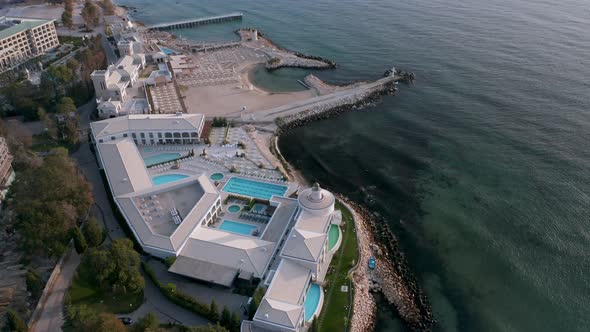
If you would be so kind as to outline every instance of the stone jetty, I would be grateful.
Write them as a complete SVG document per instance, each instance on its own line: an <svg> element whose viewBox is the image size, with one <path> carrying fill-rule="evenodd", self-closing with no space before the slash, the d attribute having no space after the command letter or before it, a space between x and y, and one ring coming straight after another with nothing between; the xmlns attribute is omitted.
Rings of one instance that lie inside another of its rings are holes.
<svg viewBox="0 0 590 332"><path fill-rule="evenodd" d="M336 63L332 60L327 59L317 56L309 55L298 52L291 51L278 45L267 37L261 32L254 28L241 28L234 32L239 35L243 45L249 47L255 48L264 52L269 57L264 67L268 70L274 70L285 67L316 69L330 69L336 67Z"/></svg>
<svg viewBox="0 0 590 332"><path fill-rule="evenodd" d="M369 105L374 104L380 100L383 95L395 94L396 90L394 83L392 81L377 86L373 89L369 89L356 91L355 89L349 94L344 94L339 98L330 99L322 103L317 103L309 106L306 110L281 117L277 117L275 121L278 127L280 132L286 131L306 124L318 120L331 118L347 111L360 110Z"/></svg>

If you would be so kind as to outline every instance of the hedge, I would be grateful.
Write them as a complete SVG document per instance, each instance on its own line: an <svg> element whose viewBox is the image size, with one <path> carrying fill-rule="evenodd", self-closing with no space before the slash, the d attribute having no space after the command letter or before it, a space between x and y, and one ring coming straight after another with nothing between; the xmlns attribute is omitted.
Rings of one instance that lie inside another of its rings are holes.
<svg viewBox="0 0 590 332"><path fill-rule="evenodd" d="M209 305L202 303L198 301L194 298L176 290L176 286L174 284L162 285L158 279L149 265L145 262L141 262L141 266L145 272L151 280L158 288L166 298L167 298L172 302L182 307L208 319L214 323L217 321L213 321L210 316Z"/></svg>

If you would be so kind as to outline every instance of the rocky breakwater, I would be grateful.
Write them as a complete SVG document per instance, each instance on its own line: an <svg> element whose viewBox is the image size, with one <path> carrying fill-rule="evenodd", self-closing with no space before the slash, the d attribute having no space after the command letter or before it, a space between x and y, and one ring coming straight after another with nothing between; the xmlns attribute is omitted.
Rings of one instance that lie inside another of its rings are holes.
<svg viewBox="0 0 590 332"><path fill-rule="evenodd" d="M397 239L384 222L363 207L342 197L338 198L344 202L354 211L357 234L362 234L364 243L359 243L361 252L359 266L355 272L355 276L359 276L359 284L363 293L366 286L372 291L376 291L373 282L377 281L380 287L378 287L390 304L394 306L400 317L411 331L429 331L433 329L434 321L431 309L425 296L408 266L405 258L399 247ZM368 257L376 257L376 269L371 271L367 268ZM361 242L361 235L358 240ZM357 279L355 278L355 288Z"/></svg>
<svg viewBox="0 0 590 332"><path fill-rule="evenodd" d="M350 317L350 332L364 332L373 330L375 325L377 307L375 300L371 292L369 280L370 280L370 275L365 263L371 257L372 253L370 245L373 241L373 237L369 230L367 220L360 214L355 205L342 195L337 195L339 201L343 203L349 210L352 214L354 220L359 252L359 260L356 265L350 272L350 276L353 282L354 288L352 308L352 317Z"/></svg>
<svg viewBox="0 0 590 332"><path fill-rule="evenodd" d="M269 59L265 64L266 70L273 70L285 67L316 69L328 69L335 68L336 64L333 60L327 59L317 56L309 55L299 52L294 52L280 46L271 40L258 30L253 28L241 28L234 32L239 35L244 46L255 48L259 51L263 51L267 55Z"/></svg>
<svg viewBox="0 0 590 332"><path fill-rule="evenodd" d="M306 110L295 114L276 118L275 123L277 124L279 133L319 120L331 118L348 111L361 110L368 106L376 103L381 100L382 96L394 94L397 90L393 81L376 86L372 89L361 90L356 93L345 94L341 97L322 103L318 103Z"/></svg>

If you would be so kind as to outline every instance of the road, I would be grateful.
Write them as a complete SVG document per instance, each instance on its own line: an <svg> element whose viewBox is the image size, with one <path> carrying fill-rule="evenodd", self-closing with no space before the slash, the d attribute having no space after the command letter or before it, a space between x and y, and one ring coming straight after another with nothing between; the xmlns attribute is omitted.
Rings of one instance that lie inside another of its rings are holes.
<svg viewBox="0 0 590 332"><path fill-rule="evenodd" d="M71 281L80 262L80 256L72 248L69 255L64 260L61 271L54 281L48 294L47 299L40 309L36 322L33 322L29 332L61 331L61 328L64 323L63 310L64 297L71 284Z"/></svg>

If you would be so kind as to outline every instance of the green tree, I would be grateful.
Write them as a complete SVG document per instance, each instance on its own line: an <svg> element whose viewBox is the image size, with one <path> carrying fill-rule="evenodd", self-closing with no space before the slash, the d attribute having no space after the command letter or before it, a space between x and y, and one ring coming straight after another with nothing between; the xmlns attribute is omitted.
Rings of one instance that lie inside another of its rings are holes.
<svg viewBox="0 0 590 332"><path fill-rule="evenodd" d="M72 235L74 242L76 252L80 254L85 252L87 248L88 247L87 242L79 227L75 226L77 227L74 227L72 233L74 234Z"/></svg>
<svg viewBox="0 0 590 332"><path fill-rule="evenodd" d="M231 325L231 314L227 306L225 305L224 304L222 311L220 321L219 320L220 325L225 327L229 329Z"/></svg>
<svg viewBox="0 0 590 332"><path fill-rule="evenodd" d="M29 269L27 272L26 277L26 281L27 289L32 295L34 299L38 299L41 294L43 290L43 287L40 275L39 274L35 269Z"/></svg>
<svg viewBox="0 0 590 332"><path fill-rule="evenodd" d="M62 14L61 19L63 25L71 29L73 26L73 21L72 12L66 9Z"/></svg>
<svg viewBox="0 0 590 332"><path fill-rule="evenodd" d="M62 148L52 150L44 159L40 166L29 167L21 170L19 175L11 187L11 193L14 198L14 210L16 214L16 226L22 236L21 244L27 252L54 255L60 255L71 237L71 231L82 214L86 213L93 201L90 185L82 175L78 172L74 162L68 155L68 151Z"/></svg>
<svg viewBox="0 0 590 332"><path fill-rule="evenodd" d="M241 319L239 314L235 311L234 311L231 317L231 324L229 330L232 332L238 332L240 331L241 323Z"/></svg>
<svg viewBox="0 0 590 332"><path fill-rule="evenodd" d="M79 61L74 58L72 58L68 60L66 64L67 67L74 72L80 67L80 65Z"/></svg>
<svg viewBox="0 0 590 332"><path fill-rule="evenodd" d="M114 292L124 293L128 291L133 292L139 292L144 288L145 282L139 270L139 266L140 262L139 255L133 248L133 243L128 239L115 239L107 250L99 250L93 249L85 257L84 265L86 272L90 274L98 286L104 289L109 289Z"/></svg>
<svg viewBox="0 0 590 332"><path fill-rule="evenodd" d="M66 316L67 320L73 331L94 331L98 327L100 319L97 312L86 305L82 304L73 306L71 305L66 308Z"/></svg>
<svg viewBox="0 0 590 332"><path fill-rule="evenodd" d="M52 65L47 69L47 73L49 74L52 79L61 84L68 84L72 82L74 78L74 73L68 66L64 65Z"/></svg>
<svg viewBox="0 0 590 332"><path fill-rule="evenodd" d="M27 332L28 328L26 324L22 318L12 309L8 309L6 313L6 317L5 328L6 331L17 332Z"/></svg>
<svg viewBox="0 0 590 332"><path fill-rule="evenodd" d="M159 321L156 316L151 313L149 313L143 317L136 322L131 328L131 332L154 332L158 330L159 326Z"/></svg>
<svg viewBox="0 0 590 332"><path fill-rule="evenodd" d="M99 224L96 218L90 218L85 224L82 230L85 237L90 247L97 247L103 242L105 235L103 227Z"/></svg>
<svg viewBox="0 0 590 332"><path fill-rule="evenodd" d="M100 16L98 7L90 0L86 0L85 4L81 12L81 15L86 23L88 27L94 27L98 25Z"/></svg>
<svg viewBox="0 0 590 332"><path fill-rule="evenodd" d="M252 319L261 302L263 297L265 293L265 289L261 287L258 287L255 291L251 301L248 308L249 319Z"/></svg>
<svg viewBox="0 0 590 332"><path fill-rule="evenodd" d="M95 331L100 332L128 332L128 330L125 326L114 314L108 313L101 313L99 316L99 328Z"/></svg>
<svg viewBox="0 0 590 332"><path fill-rule="evenodd" d="M213 322L217 323L219 320L219 311L218 306L215 301L214 298L211 302L209 310L209 319Z"/></svg>
<svg viewBox="0 0 590 332"><path fill-rule="evenodd" d="M56 111L57 113L67 115L71 113L76 113L77 109L74 102L72 98L68 97L62 97L59 102L56 106Z"/></svg>

